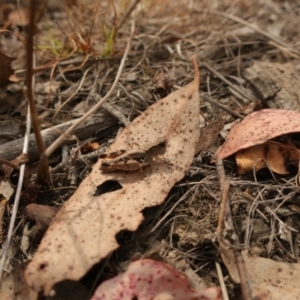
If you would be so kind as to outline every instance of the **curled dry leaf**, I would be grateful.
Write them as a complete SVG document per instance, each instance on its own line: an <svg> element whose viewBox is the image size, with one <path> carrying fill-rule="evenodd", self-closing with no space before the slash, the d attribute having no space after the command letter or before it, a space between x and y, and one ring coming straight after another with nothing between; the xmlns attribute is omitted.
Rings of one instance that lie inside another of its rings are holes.
<svg viewBox="0 0 300 300"><path fill-rule="evenodd" d="M231 155L242 149L245 149L256 145L265 143L266 141L278 136L289 133L300 132L300 113L297 112L279 109L265 109L248 115L244 120L239 123L237 123L233 126L225 143L220 147L216 153L217 159L222 159Z"/></svg>
<svg viewBox="0 0 300 300"><path fill-rule="evenodd" d="M273 141L269 141L266 143L262 144L243 149L237 152L236 156L236 160L238 167L238 171L239 175L242 175L253 170L257 171L265 167L267 167L274 172L278 174L287 174L286 163L291 162L298 164L299 158L299 150L294 147L285 145Z"/></svg>
<svg viewBox="0 0 300 300"><path fill-rule="evenodd" d="M102 300L106 299L115 300L129 300L133 299L146 300L156 299L165 300L215 300L222 299L218 288L213 287L203 290L196 291L191 289L187 278L173 269L168 264L152 260L146 259L134 262L130 264L126 272L102 283L97 289L91 300Z"/></svg>
<svg viewBox="0 0 300 300"><path fill-rule="evenodd" d="M114 235L123 230L135 231L143 220L142 210L147 207L158 205L162 203L175 183L182 179L189 168L195 154L200 132L199 115L200 111L199 86L199 72L195 58L193 58L195 77L193 82L169 95L151 106L122 131L110 148L110 153L139 151L147 144L155 144L155 141L162 139L166 140L163 158L159 158L157 152L153 152L152 162L142 170L102 172L100 167L104 159L99 159L91 173L81 184L75 193L65 204L56 215L44 237L36 254L26 269L25 278L29 286L36 291L43 290L45 294L49 294L53 285L57 282L66 279L78 280L95 264L105 257L119 246ZM113 191L105 191L106 186L116 182L120 188Z"/></svg>

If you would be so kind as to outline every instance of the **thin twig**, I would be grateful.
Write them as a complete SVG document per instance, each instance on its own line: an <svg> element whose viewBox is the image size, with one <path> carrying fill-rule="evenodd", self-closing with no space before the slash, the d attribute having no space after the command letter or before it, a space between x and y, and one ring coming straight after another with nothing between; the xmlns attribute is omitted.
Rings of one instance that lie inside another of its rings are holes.
<svg viewBox="0 0 300 300"><path fill-rule="evenodd" d="M215 165L216 163L216 168L219 181L220 185L220 189L223 196L224 189L225 191L227 177L226 176L223 163L223 160L219 159L217 159Z"/></svg>
<svg viewBox="0 0 300 300"><path fill-rule="evenodd" d="M218 261L215 261L215 264L218 276L221 289L222 293L223 300L229 300L229 297L227 291L226 286L222 272L222 270Z"/></svg>
<svg viewBox="0 0 300 300"><path fill-rule="evenodd" d="M161 225L167 218L175 209L180 203L186 199L187 195L188 195L195 190L197 190L198 186L196 185L190 189L174 204L171 208L156 224L148 233L148 234L153 233L156 229L160 227Z"/></svg>
<svg viewBox="0 0 300 300"><path fill-rule="evenodd" d="M242 96L248 100L252 102L254 100L253 97L249 96L245 91L243 91L235 85L234 85L221 74L216 70L208 64L206 62L202 62L204 63L201 63L201 66L206 68L207 69L224 82L234 90Z"/></svg>
<svg viewBox="0 0 300 300"><path fill-rule="evenodd" d="M239 276L241 289L244 300L253 300L251 289L250 287L245 264L240 248L238 235L237 235L235 230L230 207L230 204L228 200L229 195L230 181L225 174L224 166L222 160L217 160L216 164L220 185L222 196L219 216L218 223L217 234L217 239L219 243L221 253L227 251L232 251L234 255L235 263ZM229 238L225 239L226 234Z"/></svg>
<svg viewBox="0 0 300 300"><path fill-rule="evenodd" d="M224 222L226 215L226 204L228 200L229 189L230 187L230 182L228 178L223 179L221 174L223 172L219 170L218 174L222 196L221 199L219 215L218 222L218 226L216 232L217 237L219 244L220 242L220 246L222 245L221 241L223 241L227 243L223 244L228 244L224 239L222 235L225 229L225 225ZM219 166L221 166L220 163Z"/></svg>
<svg viewBox="0 0 300 300"><path fill-rule="evenodd" d="M2 278L5 264L10 244L12 238L16 220L20 201L23 184L26 164L22 164L20 167L18 183L15 196L13 209L10 220L7 235L6 241L3 243L3 247L0 260L0 283ZM28 153L29 138L30 134L31 126L31 108L28 100L27 118L26 123L26 130L24 138L23 153ZM35 78L32 71L27 71L30 72L32 79L29 81L31 85L31 90L33 91L35 83ZM31 22L33 23L34 19L34 15L32 12L34 9L34 0L32 0L30 4L32 5L30 10L31 14ZM36 62L34 53L31 48L32 53L31 66L32 70L35 66ZM29 47L26 51L30 51ZM30 35L30 30L29 33ZM29 69L31 68L26 68Z"/></svg>
<svg viewBox="0 0 300 300"><path fill-rule="evenodd" d="M209 98L208 96L202 95L202 96L204 99L204 101L208 102L220 108L228 113L234 117L242 119L246 118L244 116L232 110L228 107L214 100Z"/></svg>
<svg viewBox="0 0 300 300"><path fill-rule="evenodd" d="M112 94L117 85L119 79L123 70L126 61L131 45L135 29L135 22L133 19L131 27L131 32L130 36L128 40L127 46L120 64L115 80L112 85L111 88L105 96L92 108L75 123L63 134L58 138L56 140L52 145L48 147L43 155L43 156L48 157L55 151L68 136L72 134L73 130L76 128L83 122L100 108L104 102L106 102Z"/></svg>
<svg viewBox="0 0 300 300"><path fill-rule="evenodd" d="M39 154L42 155L45 151L45 147L40 130L40 125L34 100L34 88L33 84L34 78L33 72L34 50L33 52L35 29L35 20L37 5L37 0L31 0L30 5L30 15L28 28L27 45L27 67L26 78L27 96L30 109L31 118L37 145L38 146ZM40 160L40 163L37 174L38 182L49 186L50 182L49 167L47 157L44 157L42 163Z"/></svg>
<svg viewBox="0 0 300 300"><path fill-rule="evenodd" d="M104 103L103 106L104 109L114 117L122 124L125 126L128 126L130 124L130 120L128 120L124 114L118 109L109 103Z"/></svg>
<svg viewBox="0 0 300 300"><path fill-rule="evenodd" d="M250 28L264 36L273 41L272 45L277 46L276 44L280 45L282 47L278 47L279 49L284 50L289 53L292 57L296 57L292 53L297 54L296 58L299 58L300 54L300 52L297 50L291 47L280 39L273 35L260 28L256 25L250 23L236 16L224 12L208 10L206 9L200 10L202 9L193 9L193 11L201 12L205 13L218 15L232 20L236 22L244 25Z"/></svg>
<svg viewBox="0 0 300 300"><path fill-rule="evenodd" d="M83 84L88 73L94 66L92 66L87 69L86 69L78 86L72 95L60 105L59 109L58 107L52 119L52 123L53 123L57 115L61 109L75 97L82 87Z"/></svg>

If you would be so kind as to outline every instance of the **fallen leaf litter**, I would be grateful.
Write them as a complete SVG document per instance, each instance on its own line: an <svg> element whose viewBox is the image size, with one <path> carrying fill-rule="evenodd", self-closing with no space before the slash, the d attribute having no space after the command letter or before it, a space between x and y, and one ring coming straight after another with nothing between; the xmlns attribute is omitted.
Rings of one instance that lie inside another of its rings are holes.
<svg viewBox="0 0 300 300"><path fill-rule="evenodd" d="M285 143L272 140L277 137L291 133L300 133L300 113L294 111L275 109L265 109L260 111L249 114L245 119L238 123L235 123L231 129L227 139L223 145L219 148L215 155L217 159L222 159L236 153L236 160L238 167L238 173L242 175L248 172L257 171L267 166L273 172L284 175L288 173L286 166L287 163L291 163L297 166L299 162L300 153L298 149L291 139L287 138Z"/></svg>
<svg viewBox="0 0 300 300"><path fill-rule="evenodd" d="M195 57L193 59L195 74L193 82L167 96L150 107L125 128L110 147L109 152L116 152L121 149L127 151L140 148L137 146L155 142L159 138L166 138L166 148L164 154L164 160L154 160L142 172L138 170L131 172L116 171L109 173L104 173L99 170L103 160L101 159L95 164L91 173L81 184L77 190L58 212L45 235L35 255L25 271L25 278L28 285L36 291L43 290L45 294L49 294L53 285L61 280L68 279L78 280L94 265L118 247L115 236L120 231L125 229L135 231L143 220L142 209L161 204L174 184L182 178L188 170L195 154L200 132L199 116L200 110L199 87L199 72ZM102 186L106 181L116 181L123 187L118 190L100 195L96 195L96 187Z"/></svg>
<svg viewBox="0 0 300 300"><path fill-rule="evenodd" d="M222 3L222 9L227 6L226 13L216 11L214 15L214 25L216 29L221 28L222 35L216 30L210 32L203 49L197 45L197 50L200 50L201 61L210 61L213 68L217 67L222 75L227 71L230 79L229 82L234 82L232 75L241 80L244 76L240 77L239 73L234 72L232 67L236 67L242 71L251 63L256 60L267 60L272 59L268 63L270 67L270 73L274 74L274 61L281 58L285 61L290 57L290 50L296 47L299 37L290 24L296 20L293 15L298 15L296 6L291 7L292 11L287 10L284 14L282 10L281 11L278 3L272 3L272 7L265 3L259 5L255 1L254 5L232 6L229 0L229 3ZM291 206L289 201L296 201L298 197L298 188L290 180L283 182L279 179L278 183L267 177L255 184L252 180L243 180L243 178L232 176L229 180L234 183L231 187L232 202L239 203L237 210L237 205L233 204L233 209L239 212L236 216L237 224L241 224L244 220L250 224L253 235L249 234L251 238L245 238L245 248L252 250L258 255L265 256L275 259L279 253L279 259L288 262L297 260L299 256L299 252L297 252L297 244L295 239L289 243L290 247L280 242L281 237L277 230L277 225L281 227L283 223L290 224L296 219L295 225L297 225L297 216L293 219L285 216L283 220L280 210ZM250 278L251 286L256 292L255 296L260 296L264 297L268 295L276 298L276 294L280 290L282 296L278 295L278 300L284 297L293 298L297 296L297 291L294 284L297 280L297 264L277 263L273 270L267 267L267 263L273 261L265 259L257 259L258 265L262 267L261 276L255 276L259 273L253 261L247 262L245 257L245 266L253 266L253 270L249 269L255 278ZM197 188L200 190L205 190L205 199L195 203L188 202L189 210L195 210L197 214L204 214L203 206L197 207L198 204L203 205L203 202L208 202L210 206L218 197L218 192L215 188L209 189L213 186L211 181L208 176L207 180L199 180ZM288 87L289 95L284 94L283 99L284 104L290 107L289 103L290 98L294 98L297 109L298 107L298 90L292 88L296 85L296 73L298 68L295 65L296 60L288 59L294 69L292 75L288 74L285 64L278 64L282 69L281 76L287 79L290 84ZM270 22L269 18L264 18L264 16L269 16L270 8L274 10L272 16L272 25L268 24L267 33L270 29L270 26L275 27L279 36L289 41L289 45L279 44L268 35L262 35L262 26ZM198 22L197 30L204 28L210 26L211 20L207 23L205 22L207 18L206 13L211 18L210 13L214 13L213 10L221 10L215 3L211 10L209 9L202 15L203 11L198 10L196 18ZM283 94L284 88L277 89L279 80L277 78L275 89L271 92L275 91L275 99L272 97L267 97L267 103L274 105L279 94ZM212 97L218 101L224 101L224 90L226 93L226 98L230 87L224 86L223 92L217 92L213 90ZM196 243L202 240L199 231L209 223L200 223L195 216L195 221L197 228L195 238ZM266 227L270 231L267 232L269 244L267 248L266 240L260 244L257 240L261 240L259 232ZM261 76L263 70L259 70L258 75L257 82L260 82L264 92L266 91L264 81ZM202 164L198 171L205 172L205 175L209 174L215 176L214 172L207 172L207 164ZM178 73L179 70L178 65L183 64L178 60L176 54L171 57ZM222 50L222 45L224 41L224 32L231 33L228 39L226 38L227 47ZM242 91L241 96L246 91L251 91L249 85L242 87L240 82L238 89ZM242 237L245 232L245 228L243 223L242 226L237 226L236 229ZM183 50L183 56L187 55L184 40L178 50ZM258 35L260 35L260 51L257 47L253 52ZM186 221L184 226L183 235L189 235L191 231L186 226ZM219 88L221 82L216 78L211 78L213 87L216 82ZM259 295L255 280L258 285L263 286L262 294ZM195 22L195 11L191 11L190 17L191 21ZM231 17L230 28L226 28L226 18ZM264 219L257 215L262 211L269 211L264 215ZM236 43L236 39L231 37L233 32L242 43ZM265 227L258 227L254 225L261 220ZM231 58L228 57L228 48L235 55ZM239 18L245 28L241 28L238 24L232 22L239 22ZM289 276L285 276L283 267L287 267ZM245 111L245 106L242 105L243 116L250 113ZM156 17L157 11L151 10L151 15ZM149 52L143 53L143 57L149 58ZM249 35L249 29L255 30L253 35ZM164 41L162 34L158 34L160 41ZM247 62L238 58L247 56ZM275 225L272 228L272 233L269 227L270 223ZM153 24L153 28L158 32L159 28ZM162 15L165 19L166 16L164 8ZM276 45L281 45L281 48L274 47L274 41ZM168 33L168 30L159 32L164 34ZM229 290L231 285L226 282L226 285ZM258 54L259 52L264 53L261 58ZM180 22L176 22L178 27L181 26ZM174 210L176 217L179 211ZM265 99L257 98L258 102ZM219 185L214 181L214 187ZM274 223L274 216L278 219ZM176 29L170 27L175 33ZM180 12L184 10L180 6ZM247 13L247 19L243 13ZM255 247L250 243L251 239ZM259 8L260 14L256 13ZM245 148L238 151L248 150ZM173 13L172 18L177 14ZM194 22L192 28L195 29ZM264 143L259 145L264 147ZM146 170L149 165L145 165ZM269 251L264 251L266 247ZM206 28L202 31L207 32ZM200 3L194 3L196 6ZM198 17L201 12L201 18ZM170 33L171 39L173 33ZM190 52L190 46L187 51ZM276 241L273 239L276 235ZM291 285L289 288L287 282ZM284 249L283 253L279 252ZM269 282L265 285L266 280ZM259 18L255 18L256 14ZM240 33L236 32L240 29ZM204 157L208 154L204 153ZM295 293L294 297L291 293ZM279 10L282 13L278 14ZM262 67L265 71L265 66ZM297 206L297 201L294 205ZM246 34L245 29L248 30ZM232 98L239 98L235 96ZM270 210L273 211L271 215ZM284 108L279 105L278 107ZM199 211L196 211L198 207Z"/></svg>

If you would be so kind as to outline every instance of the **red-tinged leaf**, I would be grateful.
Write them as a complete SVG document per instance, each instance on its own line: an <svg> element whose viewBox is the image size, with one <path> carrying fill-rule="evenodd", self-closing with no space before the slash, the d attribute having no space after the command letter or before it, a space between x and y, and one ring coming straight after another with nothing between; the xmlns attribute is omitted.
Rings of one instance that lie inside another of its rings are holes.
<svg viewBox="0 0 300 300"><path fill-rule="evenodd" d="M124 273L102 283L97 289L91 300L102 300L106 299L115 300L130 300L134 299L145 300L152 300L150 299L163 300L216 300L221 299L219 288L213 287L203 290L192 290L186 277L173 269L168 265L164 263L147 259L131 263L127 271Z"/></svg>
<svg viewBox="0 0 300 300"><path fill-rule="evenodd" d="M265 109L248 115L244 120L239 123L237 123L233 126L225 143L220 147L216 153L217 159L222 159L231 155L242 149L245 149L249 147L265 143L268 140L281 135L291 133L300 132L300 113L292 111L277 109Z"/></svg>

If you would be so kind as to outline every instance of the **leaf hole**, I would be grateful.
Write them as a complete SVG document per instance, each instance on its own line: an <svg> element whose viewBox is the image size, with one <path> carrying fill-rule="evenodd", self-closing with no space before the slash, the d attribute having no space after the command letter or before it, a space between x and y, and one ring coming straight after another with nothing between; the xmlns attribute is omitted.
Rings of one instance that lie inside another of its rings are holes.
<svg viewBox="0 0 300 300"><path fill-rule="evenodd" d="M121 229L116 235L116 239L118 243L121 247L127 245L131 242L133 241L134 232L130 231L126 229Z"/></svg>
<svg viewBox="0 0 300 300"><path fill-rule="evenodd" d="M45 269L48 265L48 263L43 263L39 265L39 271L41 271Z"/></svg>
<svg viewBox="0 0 300 300"><path fill-rule="evenodd" d="M113 192L119 190L123 188L121 184L118 181L114 180L108 180L104 182L101 185L97 186L97 189L94 195L94 196L98 196L106 193Z"/></svg>

